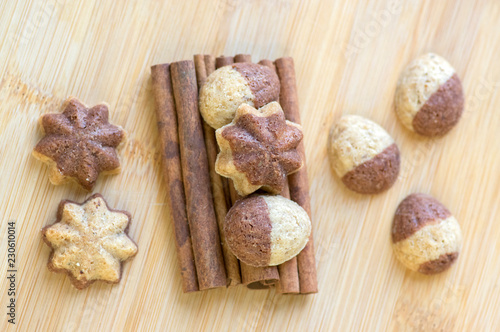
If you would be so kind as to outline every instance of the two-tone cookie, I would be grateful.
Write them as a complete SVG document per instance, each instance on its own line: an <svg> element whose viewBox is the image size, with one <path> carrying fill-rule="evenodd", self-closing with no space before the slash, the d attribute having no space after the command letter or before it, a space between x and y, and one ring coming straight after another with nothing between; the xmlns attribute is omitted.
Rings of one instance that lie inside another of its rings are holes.
<svg viewBox="0 0 500 332"><path fill-rule="evenodd" d="M227 66L221 67L208 76L206 81L201 89L199 99L199 106L200 112L206 122L216 130L232 121L239 106L244 103L256 108L259 108L271 102L279 100L280 86L279 78L276 73L268 67L262 65L251 63L238 63Z"/></svg>
<svg viewBox="0 0 500 332"><path fill-rule="evenodd" d="M296 256L307 244L311 230L311 222L305 210L296 203L281 196L255 195L237 201L226 216L224 230L225 237L229 247L237 258L249 265L258 267L278 265Z"/></svg>
<svg viewBox="0 0 500 332"><path fill-rule="evenodd" d="M432 274L439 273L447 269L455 262L458 257L462 241L462 235L460 227L457 221L446 207L434 198L428 195L418 193L409 195L398 205L394 218L392 228L392 238L393 248L396 258L409 269L425 274Z"/></svg>
<svg viewBox="0 0 500 332"><path fill-rule="evenodd" d="M396 112L401 122L410 130L425 136L440 136L445 134L455 126L459 120L464 108L464 96L461 82L454 68L444 58L432 53L421 56L413 61L403 70L398 81L395 96Z"/></svg>
<svg viewBox="0 0 500 332"><path fill-rule="evenodd" d="M392 137L379 125L363 117L355 115L348 115L342 117L338 122L334 123L331 129L328 141L328 154L332 168L346 186L353 191L364 194L374 194L379 193L391 187L397 179L400 168L400 152Z"/></svg>
<svg viewBox="0 0 500 332"><path fill-rule="evenodd" d="M45 136L37 144L32 153L35 158L49 165L50 169L49 178L51 182L56 185L64 183L69 180L73 180L86 190L92 190L100 174L112 174L120 172L120 163L116 149L124 139L125 133L121 127L109 123L108 119L109 115L108 106L103 103L90 108L75 98L71 97L64 104L62 113L45 114L39 119Z"/></svg>
<svg viewBox="0 0 500 332"><path fill-rule="evenodd" d="M42 229L43 240L51 247L52 251L49 258L48 267L50 271L67 274L75 288L80 289L86 288L95 281L100 280L110 283L119 283L121 276L121 263L137 254L137 245L127 236L127 230L132 216L128 212L110 209L101 194L95 194L87 199L84 203L80 204L64 199L59 205L56 222Z"/></svg>

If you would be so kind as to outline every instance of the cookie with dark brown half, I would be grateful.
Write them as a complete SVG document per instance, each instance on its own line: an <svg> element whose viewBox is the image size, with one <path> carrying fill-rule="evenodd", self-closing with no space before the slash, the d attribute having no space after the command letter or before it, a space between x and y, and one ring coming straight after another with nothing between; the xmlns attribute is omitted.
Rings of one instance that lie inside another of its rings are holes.
<svg viewBox="0 0 500 332"><path fill-rule="evenodd" d="M279 100L280 88L280 82L276 73L268 67L262 65L251 63L238 63L222 67L210 74L201 89L199 99L199 109L205 121L216 130L232 121L239 106L244 103L256 108L259 108L271 102Z"/></svg>
<svg viewBox="0 0 500 332"><path fill-rule="evenodd" d="M236 190L241 196L246 196L261 188L266 191L276 194L281 192L287 183L287 175L294 173L303 167L304 159L297 149L303 137L301 126L286 119L280 104L273 102L257 110L250 105L242 104L238 109L235 117L232 122L216 131L216 137L220 150L215 166L216 173L232 179Z"/></svg>
<svg viewBox="0 0 500 332"><path fill-rule="evenodd" d="M395 96L396 113L403 124L412 131L425 136L440 136L445 134L455 126L460 119L464 106L464 97L461 81L454 69L444 58L432 53L421 56L413 61L403 70L398 81Z"/></svg>
<svg viewBox="0 0 500 332"><path fill-rule="evenodd" d="M254 195L237 201L227 214L224 229L224 233L229 247L238 259L249 265L258 267L278 265L289 260L301 252L307 243L311 232L311 223L307 213L296 203L281 196L259 195Z"/></svg>
<svg viewBox="0 0 500 332"><path fill-rule="evenodd" d="M119 283L121 276L121 263L137 253L137 245L127 236L127 231L131 218L129 212L110 209L101 194L95 194L87 199L84 203L80 204L64 199L59 205L56 222L42 229L43 239L52 249L48 264L49 271L68 274L74 287L78 289L86 288L95 281L100 280L110 283Z"/></svg>
<svg viewBox="0 0 500 332"><path fill-rule="evenodd" d="M457 221L445 206L429 195L417 193L408 196L398 205L394 218L392 228L392 235L393 249L397 259L409 269L425 274L434 274L439 273L447 269L455 262L458 257L462 241L462 235L460 227Z"/></svg>
<svg viewBox="0 0 500 332"><path fill-rule="evenodd" d="M124 140L125 132L121 127L108 123L108 105L100 104L90 108L71 96L64 104L62 113L41 115L40 121L45 137L38 142L33 151L34 157L49 165L50 169L49 178L52 183L56 185L64 183L69 180L73 180L85 189L91 191L100 173L118 173L120 169L120 162L116 150L119 144Z"/></svg>
<svg viewBox="0 0 500 332"><path fill-rule="evenodd" d="M342 117L338 122L334 123L331 129L328 141L328 154L332 168L346 186L353 191L364 194L375 194L386 190L392 186L398 177L400 166L400 152L392 137L379 125L363 117L355 115L348 115Z"/></svg>

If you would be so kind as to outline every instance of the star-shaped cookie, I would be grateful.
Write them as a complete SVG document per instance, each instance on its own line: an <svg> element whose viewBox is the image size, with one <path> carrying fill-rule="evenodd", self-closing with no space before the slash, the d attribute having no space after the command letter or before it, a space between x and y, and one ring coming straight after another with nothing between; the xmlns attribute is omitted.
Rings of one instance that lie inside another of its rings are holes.
<svg viewBox="0 0 500 332"><path fill-rule="evenodd" d="M131 217L128 212L110 209L101 194L95 194L87 199L84 203L80 204L64 199L59 205L56 222L42 229L43 239L52 249L48 264L49 270L59 273L67 273L74 287L78 289L86 288L95 281L100 280L110 283L118 283L121 277L121 263L137 253L137 246L126 234Z"/></svg>
<svg viewBox="0 0 500 332"><path fill-rule="evenodd" d="M100 173L117 173L120 169L120 162L115 148L124 140L124 132L121 127L113 125L108 122L108 106L104 104L98 104L90 109L76 98L69 98L65 103L63 113L45 114L39 120L46 136L39 141L33 151L34 157L48 164L50 168L49 178L52 183L57 185L65 182L69 179L73 179L85 189L91 191Z"/></svg>
<svg viewBox="0 0 500 332"><path fill-rule="evenodd" d="M237 109L235 117L232 122L216 131L216 136L220 151L215 166L218 174L232 179L236 190L240 195L245 196L261 188L269 192L277 194L281 192L285 186L287 179L287 175L297 171L303 166L303 156L296 150L303 137L301 126L286 120L281 107L278 102L272 102L257 110L248 104L243 104Z"/></svg>

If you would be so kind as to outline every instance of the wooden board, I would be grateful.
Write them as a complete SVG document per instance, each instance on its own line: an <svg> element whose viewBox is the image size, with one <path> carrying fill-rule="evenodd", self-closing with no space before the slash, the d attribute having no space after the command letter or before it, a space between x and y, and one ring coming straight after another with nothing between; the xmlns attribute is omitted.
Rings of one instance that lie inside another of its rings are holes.
<svg viewBox="0 0 500 332"><path fill-rule="evenodd" d="M21 331L45 331L230 330L444 330L488 330L499 326L500 284L500 223L500 88L500 4L497 0L473 1L404 1L400 0L344 1L235 0L143 1L85 1L79 0L5 1L0 2L0 239L0 254L7 257L7 220L17 221L17 328ZM150 74L151 64L192 58L193 53L227 54L251 53L255 60L291 55L295 60L311 190L320 294L310 296L281 296L273 291L251 291L242 287L182 295L165 189L162 180ZM50 249L42 242L39 230L54 220L58 202L65 198L82 201L88 194L71 185L54 186L49 183L47 167L31 157L31 150L41 135L36 121L42 113L56 112L67 95L77 96L90 105L106 100L111 106L111 120L128 130L129 139L123 151L123 173L100 179L94 191L102 193L113 207L130 211L134 219L129 233L139 244L139 254L124 266L123 282L115 286L98 283L83 291L74 290L64 275L50 273L45 266ZM462 78L466 96L466 110L456 129L441 139L425 139L405 131L393 112L393 96L398 73L413 57L428 51L439 53L451 61ZM464 249L456 265L443 275L427 277L408 272L393 258L389 235L393 212L402 198L415 191L430 193L444 203L457 216L464 234ZM376 196L360 196L347 191L331 172L326 156L326 141L329 125L343 114L361 114L381 124L395 138L402 152L401 177L390 191ZM7 261L1 259L1 301L0 330L13 330L5 315L8 298Z"/></svg>

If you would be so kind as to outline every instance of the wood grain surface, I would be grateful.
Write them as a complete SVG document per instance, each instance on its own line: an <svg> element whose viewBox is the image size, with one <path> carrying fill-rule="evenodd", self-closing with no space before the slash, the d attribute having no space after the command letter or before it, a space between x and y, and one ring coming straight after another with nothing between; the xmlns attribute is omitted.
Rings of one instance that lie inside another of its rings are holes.
<svg viewBox="0 0 500 332"><path fill-rule="evenodd" d="M1 301L0 330L39 331L224 331L285 330L312 331L403 330L475 331L496 330L500 325L500 223L500 3L496 0L429 1L377 0L330 1L270 0L100 1L67 0L11 1L0 1L0 248L0 295ZM150 70L152 64L189 59L195 54L231 55L250 52L255 60L294 56L308 165L320 293L308 296L278 295L274 289L253 291L240 287L183 295L175 254L172 226L162 179ZM74 289L65 275L48 272L46 265L50 249L41 241L40 228L53 222L60 199L83 201L89 194L72 185L54 186L48 182L48 168L31 156L31 150L42 135L36 121L41 114L59 111L60 104L71 94L90 105L105 101L111 105L110 120L128 131L128 140L122 151L122 174L100 178L93 192L103 193L112 208L128 210L134 216L130 234L140 247L137 256L124 265L123 280L117 285L97 283L82 292ZM440 54L452 62L463 82L467 105L461 121L446 137L427 140L407 131L396 118L393 108L394 89L401 69L414 57L429 50ZM330 124L344 114L361 114L381 124L395 139L402 151L402 172L394 187L385 193L371 197L350 193L332 173L326 155L326 140ZM390 227L395 208L404 196L417 191L431 194L445 204L458 219L464 234L464 247L456 265L444 274L428 277L407 271L396 261L390 246ZM17 237L16 326L7 323L7 221L16 220Z"/></svg>

